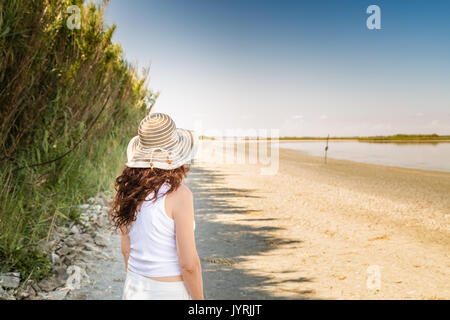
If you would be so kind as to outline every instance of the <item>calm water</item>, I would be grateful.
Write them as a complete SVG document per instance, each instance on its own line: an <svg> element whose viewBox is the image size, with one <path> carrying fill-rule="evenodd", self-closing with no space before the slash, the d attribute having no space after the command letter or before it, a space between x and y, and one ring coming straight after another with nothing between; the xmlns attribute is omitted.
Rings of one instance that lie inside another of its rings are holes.
<svg viewBox="0 0 450 320"><path fill-rule="evenodd" d="M443 142L434 144L428 143L372 143L353 141L329 141L328 158L348 160L359 162L390 166L429 170L450 172L450 143ZM297 142L280 142L280 147L302 151L310 155L323 157L326 141L299 141Z"/></svg>

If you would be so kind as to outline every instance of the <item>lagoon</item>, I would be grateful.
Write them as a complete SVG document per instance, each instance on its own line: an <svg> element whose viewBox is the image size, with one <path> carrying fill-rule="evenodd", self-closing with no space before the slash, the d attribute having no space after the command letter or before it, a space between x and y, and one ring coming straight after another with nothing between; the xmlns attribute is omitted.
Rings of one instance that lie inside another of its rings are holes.
<svg viewBox="0 0 450 320"><path fill-rule="evenodd" d="M373 164L436 171L450 172L450 142L367 142L336 140L329 140L328 158L347 160ZM323 157L326 141L280 141L280 148L286 148L300 151L310 155Z"/></svg>

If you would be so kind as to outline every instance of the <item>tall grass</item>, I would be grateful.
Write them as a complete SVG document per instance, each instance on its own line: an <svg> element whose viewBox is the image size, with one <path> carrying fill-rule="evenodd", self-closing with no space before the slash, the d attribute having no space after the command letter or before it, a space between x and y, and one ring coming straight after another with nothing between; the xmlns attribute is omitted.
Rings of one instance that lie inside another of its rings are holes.
<svg viewBox="0 0 450 320"><path fill-rule="evenodd" d="M124 150L140 119L149 111L157 96L147 88L148 71L138 74L137 70L123 59L121 47L111 41L115 26L105 27L103 20L104 6L99 6L79 0L2 0L0 4L0 271L18 271L37 280L48 275L50 265L46 253L39 244L46 239L54 225L78 219L77 205L100 190L110 190L113 179L124 160ZM69 30L66 25L68 7L74 4L81 8L81 29Z"/></svg>

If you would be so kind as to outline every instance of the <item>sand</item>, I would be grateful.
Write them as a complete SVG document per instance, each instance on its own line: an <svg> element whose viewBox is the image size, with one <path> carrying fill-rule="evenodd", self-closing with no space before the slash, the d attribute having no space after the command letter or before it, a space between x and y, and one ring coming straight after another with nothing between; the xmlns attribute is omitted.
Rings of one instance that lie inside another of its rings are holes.
<svg viewBox="0 0 450 320"><path fill-rule="evenodd" d="M324 164L322 159L305 155L297 151L280 149L279 172L275 175L260 175L260 165L203 163L197 166L189 183L196 199L196 220L199 226L198 245L205 276L206 298L374 299L450 299L450 174L380 166L330 159Z"/></svg>

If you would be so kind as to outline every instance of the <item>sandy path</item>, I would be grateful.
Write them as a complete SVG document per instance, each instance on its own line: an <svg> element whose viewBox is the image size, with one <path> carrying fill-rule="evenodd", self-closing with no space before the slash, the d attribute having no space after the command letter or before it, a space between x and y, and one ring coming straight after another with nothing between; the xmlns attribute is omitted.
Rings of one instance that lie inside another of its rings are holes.
<svg viewBox="0 0 450 320"><path fill-rule="evenodd" d="M249 190L224 184L224 175L198 167L193 169L189 176L187 183L193 192L194 198L196 229L196 240L198 252L202 262L205 299L275 299L278 295L273 295L267 287L278 282L270 274L257 274L246 265L246 261L252 261L253 256L263 256L272 250L270 242L291 242L268 233L273 233L278 227L255 223L251 208L234 202L237 199L253 197Z"/></svg>
<svg viewBox="0 0 450 320"><path fill-rule="evenodd" d="M445 174L352 163L347 161L330 160L326 167L319 159L288 150L281 150L280 172L274 176L261 176L257 166L243 165L203 165L203 176L209 178L203 182L203 192L194 192L195 196L211 202L211 208L197 209L210 212L203 218L215 227L213 241L203 239L200 253L234 261L232 266L223 265L221 274L209 271L210 266L220 264L221 259L205 264L206 282L215 281L214 289L207 283L211 297L227 295L224 291L234 291L235 298L243 290L248 295L269 298L392 299L421 299L450 298L449 218L450 214L450 174ZM380 269L381 290L367 288L368 267ZM228 244L229 251L220 249ZM239 277L234 281L233 271ZM224 277L223 283L215 279Z"/></svg>

